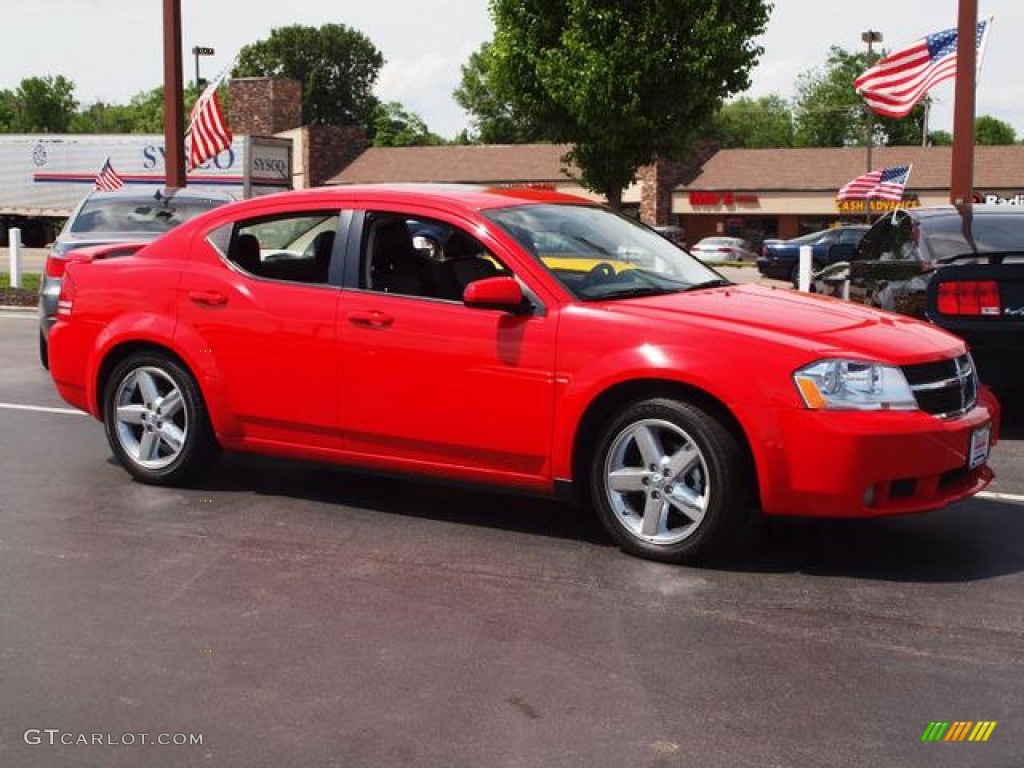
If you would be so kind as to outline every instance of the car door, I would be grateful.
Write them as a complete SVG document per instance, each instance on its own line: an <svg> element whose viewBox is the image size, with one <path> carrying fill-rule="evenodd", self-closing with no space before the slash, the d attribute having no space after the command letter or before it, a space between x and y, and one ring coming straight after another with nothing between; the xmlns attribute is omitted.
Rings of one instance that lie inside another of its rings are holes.
<svg viewBox="0 0 1024 768"><path fill-rule="evenodd" d="M465 282L496 275L516 275L507 262L499 259L503 247L484 231L479 240L449 220L414 218L410 211L378 210L367 211L350 236L346 265L346 286L339 308L338 329L340 422L345 449L386 466L447 467L453 475L482 478L499 474L505 482L535 483L548 475L554 402L554 372L557 313L553 303L534 294L532 312L521 314L465 306L460 299ZM407 243L416 232L438 227L450 232L433 260L429 250L417 251ZM459 270L458 286L443 279Z"/></svg>
<svg viewBox="0 0 1024 768"><path fill-rule="evenodd" d="M338 282L327 277L340 222L338 211L317 209L270 214L223 225L194 245L191 267L182 276L178 334L188 336L200 356L209 356L211 374L232 418L230 439L239 439L254 448L267 444L336 448L341 444L337 434L336 321Z"/></svg>

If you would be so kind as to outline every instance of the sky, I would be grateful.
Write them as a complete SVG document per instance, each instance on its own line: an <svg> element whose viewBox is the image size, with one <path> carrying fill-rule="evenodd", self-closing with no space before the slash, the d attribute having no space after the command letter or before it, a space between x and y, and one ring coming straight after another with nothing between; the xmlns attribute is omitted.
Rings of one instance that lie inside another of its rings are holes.
<svg viewBox="0 0 1024 768"><path fill-rule="evenodd" d="M194 45L214 47L216 55L201 60L203 78L222 70L243 45L266 38L272 28L294 24L343 23L366 34L386 59L375 92L383 101L398 101L423 117L432 131L451 139L469 120L450 95L461 79L460 65L493 33L486 0L286 0L181 0L185 79L194 80L195 61L190 52ZM23 77L62 74L75 82L77 99L84 105L98 100L121 102L162 82L162 0L2 0L3 43L0 47L0 89L16 87ZM833 44L852 50L862 49L861 32L871 28L884 33L883 46L893 51L928 33L956 26L958 0L777 0L766 32L758 41L765 51L751 77L750 97L774 93L792 99L798 74L823 65ZM977 114L988 114L1009 122L1024 139L1024 84L1015 47L1018 30L1024 29L1024 3L1019 0L979 0L979 17L995 16L977 92ZM930 129L952 130L953 88L948 82L935 88Z"/></svg>

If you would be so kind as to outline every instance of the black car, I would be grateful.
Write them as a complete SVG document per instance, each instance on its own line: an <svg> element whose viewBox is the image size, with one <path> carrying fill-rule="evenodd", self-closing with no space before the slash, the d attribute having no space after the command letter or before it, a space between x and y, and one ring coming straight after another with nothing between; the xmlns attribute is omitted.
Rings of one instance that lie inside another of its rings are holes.
<svg viewBox="0 0 1024 768"><path fill-rule="evenodd" d="M759 272L765 277L790 281L796 286L799 264L799 254L801 246L810 245L812 249L812 271L817 272L836 261L846 259L869 229L868 225L847 225L814 232L789 240L767 240L762 247L761 255L756 261ZM834 249L832 246L838 244L848 247L844 249Z"/></svg>
<svg viewBox="0 0 1024 768"><path fill-rule="evenodd" d="M881 218L863 238L849 266L850 298L867 304L929 320L967 340L982 380L998 389L1024 389L1024 209L994 205L972 205L958 207L944 206L892 211Z"/></svg>

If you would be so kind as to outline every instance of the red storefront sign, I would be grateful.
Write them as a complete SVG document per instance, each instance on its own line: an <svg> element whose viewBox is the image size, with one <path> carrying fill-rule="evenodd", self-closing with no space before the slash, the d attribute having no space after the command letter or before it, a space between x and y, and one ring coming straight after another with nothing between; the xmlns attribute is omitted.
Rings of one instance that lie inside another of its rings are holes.
<svg viewBox="0 0 1024 768"><path fill-rule="evenodd" d="M695 207L714 207L723 206L730 207L740 205L756 205L759 201L758 195L751 193L740 193L729 191L690 191L689 196L689 203Z"/></svg>

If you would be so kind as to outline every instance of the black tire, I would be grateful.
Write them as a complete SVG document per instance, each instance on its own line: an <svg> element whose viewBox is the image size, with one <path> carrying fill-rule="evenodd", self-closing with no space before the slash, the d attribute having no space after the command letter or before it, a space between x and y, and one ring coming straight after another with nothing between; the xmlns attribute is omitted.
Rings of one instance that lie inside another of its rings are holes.
<svg viewBox="0 0 1024 768"><path fill-rule="evenodd" d="M641 557L664 562L693 564L725 553L746 538L752 510L755 483L747 454L739 439L710 413L690 403L662 397L633 403L610 420L598 438L586 478L588 496L601 523L624 551ZM661 466L652 472L640 449L641 435L646 432L657 435L655 454L661 454ZM647 530L648 516L636 512L651 509L650 519L659 518L656 531ZM631 490L613 489L612 484L626 483ZM696 462L690 470L673 473ZM690 517L697 511L699 520Z"/></svg>
<svg viewBox="0 0 1024 768"><path fill-rule="evenodd" d="M144 352L131 355L116 366L108 380L103 397L104 424L108 441L116 458L135 479L153 485L179 485L212 466L218 457L219 450L200 391L192 375L169 356L156 352ZM119 416L119 405L124 407L124 414L138 415L142 421L134 424ZM146 386L140 385L143 377L151 383ZM155 397L149 398L143 393L150 390ZM172 398L172 390L177 390L178 398ZM167 409L161 413L166 401Z"/></svg>
<svg viewBox="0 0 1024 768"><path fill-rule="evenodd" d="M46 337L40 329L38 341L40 363L44 369L49 370L48 343Z"/></svg>

